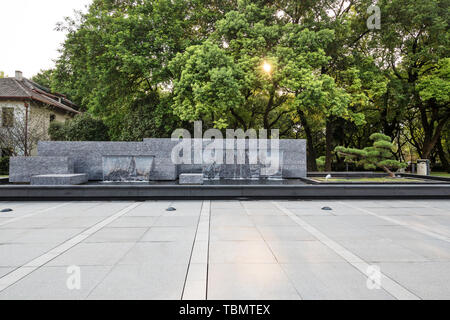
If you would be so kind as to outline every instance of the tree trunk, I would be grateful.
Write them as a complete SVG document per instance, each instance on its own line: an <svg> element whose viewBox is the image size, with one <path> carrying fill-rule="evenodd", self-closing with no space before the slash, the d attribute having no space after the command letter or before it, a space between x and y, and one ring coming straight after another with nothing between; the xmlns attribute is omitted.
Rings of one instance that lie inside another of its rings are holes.
<svg viewBox="0 0 450 320"><path fill-rule="evenodd" d="M326 124L326 152L325 167L325 171L327 172L331 172L332 170L332 160L333 154L332 156L333 148L333 127L332 120L328 118L327 117Z"/></svg>
<svg viewBox="0 0 450 320"><path fill-rule="evenodd" d="M307 141L307 167L308 171L312 171L314 172L318 171L317 166L316 160L317 158L317 154L313 141L312 132L304 113L302 110L298 110L298 115L299 113L301 123L305 131L305 133Z"/></svg>
<svg viewBox="0 0 450 320"><path fill-rule="evenodd" d="M443 149L441 139L439 139L436 145L440 160L444 170L449 173L450 173L450 164Z"/></svg>
<svg viewBox="0 0 450 320"><path fill-rule="evenodd" d="M424 141L422 149L422 159L429 159L431 153L440 138L442 130L450 117L450 113L448 113L442 117L439 117L438 108L435 102L431 100L430 105L432 106L428 109L431 109L431 118L429 122L428 120L427 109L424 107L420 108L420 112L422 125L424 129L425 136L424 137ZM437 125L434 124L437 123Z"/></svg>
<svg viewBox="0 0 450 320"><path fill-rule="evenodd" d="M395 178L395 174L388 168L384 166L382 167L386 172L387 173L388 173L391 178Z"/></svg>

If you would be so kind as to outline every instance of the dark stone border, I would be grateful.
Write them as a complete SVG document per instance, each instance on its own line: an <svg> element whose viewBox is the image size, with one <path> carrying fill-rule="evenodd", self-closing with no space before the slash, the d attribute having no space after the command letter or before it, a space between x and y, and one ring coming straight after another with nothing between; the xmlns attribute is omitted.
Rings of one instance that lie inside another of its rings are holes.
<svg viewBox="0 0 450 320"><path fill-rule="evenodd" d="M450 181L441 181L433 179L423 179L428 181L418 182L414 181L408 182L360 182L362 181L354 182L350 181L346 182L342 181L333 181L329 182L323 181L317 181L311 178L301 178L301 180L308 184L317 185L421 185L444 184L449 184L450 186ZM354 176L354 178L374 178L373 176L369 177ZM422 176L418 176L415 178L419 178ZM402 175L402 177L408 178L407 177ZM408 177L411 178L415 177Z"/></svg>
<svg viewBox="0 0 450 320"><path fill-rule="evenodd" d="M386 173L382 173L369 171L357 172L346 172L340 171L342 172L308 172L308 178L320 177L324 177L330 174L335 178L350 177L359 177L363 178L376 177L383 177L388 175ZM437 176L426 176L408 173L396 173L396 175L404 177L419 178L426 180L445 181L450 182L450 178Z"/></svg>
<svg viewBox="0 0 450 320"><path fill-rule="evenodd" d="M6 185L0 186L0 201L56 200L149 200L190 199L194 200L221 199L344 199L450 199L450 185L446 184L410 185L359 185L263 185L259 186L251 185L247 186L237 185L181 186L177 185L146 186L114 186L92 185L70 186L40 186Z"/></svg>
<svg viewBox="0 0 450 320"><path fill-rule="evenodd" d="M433 180L450 182L450 178L438 176L424 176L415 174L411 174L405 173L406 174L401 174L401 176L415 178L420 178L426 180Z"/></svg>
<svg viewBox="0 0 450 320"><path fill-rule="evenodd" d="M355 172L346 172L340 171L342 172L308 172L307 176L310 177L324 177L331 173L332 177L338 178L345 177L360 177L364 178L373 177L383 177L387 175L384 173L376 173L371 171Z"/></svg>

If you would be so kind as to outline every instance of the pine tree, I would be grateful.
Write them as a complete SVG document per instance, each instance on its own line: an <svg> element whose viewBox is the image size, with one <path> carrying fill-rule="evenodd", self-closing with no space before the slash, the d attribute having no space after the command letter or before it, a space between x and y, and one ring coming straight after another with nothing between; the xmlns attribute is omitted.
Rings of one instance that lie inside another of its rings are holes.
<svg viewBox="0 0 450 320"><path fill-rule="evenodd" d="M395 174L390 170L404 168L408 165L394 159L394 155L392 151L393 147L393 144L388 136L380 133L375 133L370 136L370 138L373 142L373 146L362 149L348 148L340 146L336 147L335 150L339 155L345 156L345 162L351 163L355 163L358 165L362 165L367 170L381 168L388 173L390 177L395 177Z"/></svg>

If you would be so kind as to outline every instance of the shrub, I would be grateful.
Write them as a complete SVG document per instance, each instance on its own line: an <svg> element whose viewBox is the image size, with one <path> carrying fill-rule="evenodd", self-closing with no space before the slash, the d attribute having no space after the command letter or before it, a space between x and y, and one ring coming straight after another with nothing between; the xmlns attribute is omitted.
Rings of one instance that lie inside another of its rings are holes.
<svg viewBox="0 0 450 320"><path fill-rule="evenodd" d="M0 175L9 175L9 160L10 158L6 156L7 157L0 157Z"/></svg>
<svg viewBox="0 0 450 320"><path fill-rule="evenodd" d="M65 141L67 140L66 133L66 126L65 124L60 122L54 121L55 122L51 122L48 131L49 136L52 141Z"/></svg>
<svg viewBox="0 0 450 320"><path fill-rule="evenodd" d="M52 141L109 141L110 139L108 132L108 128L101 119L95 119L88 114L81 114L63 124L61 123L53 122L50 126L48 132Z"/></svg>

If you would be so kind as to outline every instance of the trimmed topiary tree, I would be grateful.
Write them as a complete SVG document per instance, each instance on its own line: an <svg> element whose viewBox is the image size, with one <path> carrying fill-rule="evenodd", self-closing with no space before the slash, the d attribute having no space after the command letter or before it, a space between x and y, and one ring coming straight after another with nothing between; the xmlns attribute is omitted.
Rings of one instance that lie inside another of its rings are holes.
<svg viewBox="0 0 450 320"><path fill-rule="evenodd" d="M345 157L344 161L350 163L355 163L362 166L367 170L381 168L391 177L395 177L395 174L390 170L408 167L407 164L394 159L394 155L392 151L393 147L390 137L380 133L375 133L370 136L370 140L374 141L373 146L362 149L348 148L340 146L336 147L335 150L338 154Z"/></svg>

